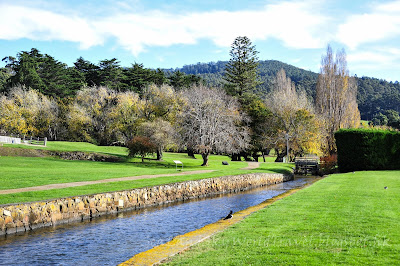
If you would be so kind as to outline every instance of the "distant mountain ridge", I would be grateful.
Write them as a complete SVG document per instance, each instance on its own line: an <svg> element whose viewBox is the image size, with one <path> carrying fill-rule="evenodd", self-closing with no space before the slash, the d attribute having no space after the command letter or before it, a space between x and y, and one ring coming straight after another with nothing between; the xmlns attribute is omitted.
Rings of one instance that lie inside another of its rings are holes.
<svg viewBox="0 0 400 266"><path fill-rule="evenodd" d="M389 82L385 80L375 78L365 77L357 78L358 86L358 93L357 98L362 119L371 120L375 114L389 110L400 111L400 85L398 81L394 82ZM319 74L311 71L300 68L275 60L261 60L259 63L259 73L262 84L257 88L257 92L264 95L271 90L276 73L282 68L286 71L287 76L290 77L295 84L297 89L304 89L310 97L315 98L316 87L317 79ZM218 87L223 86L224 82L223 78L225 66L228 61L220 61L216 62L201 63L186 65L181 68L174 69L174 71L180 71L186 74L191 74L198 75L203 78L208 85Z"/></svg>
<svg viewBox="0 0 400 266"><path fill-rule="evenodd" d="M285 70L287 75L291 77L292 81L298 83L306 79L310 79L316 82L318 75L317 73L299 68L292 65L288 64L275 60L264 60L259 62L259 74L262 81L264 82L275 77L276 73L282 68ZM186 65L181 68L175 69L188 74L192 74L199 75L206 78L204 79L208 82L213 82L213 80L207 80L207 77L210 77L210 74L220 77L222 83L222 78L224 74L225 65L229 62L227 61L217 61L219 62L201 63ZM212 85L220 85L219 83Z"/></svg>

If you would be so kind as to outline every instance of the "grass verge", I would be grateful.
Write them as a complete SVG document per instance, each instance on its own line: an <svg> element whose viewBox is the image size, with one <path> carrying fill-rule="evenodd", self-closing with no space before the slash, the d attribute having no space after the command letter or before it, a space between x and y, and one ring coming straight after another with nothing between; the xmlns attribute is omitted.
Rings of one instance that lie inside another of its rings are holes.
<svg viewBox="0 0 400 266"><path fill-rule="evenodd" d="M17 144L4 144L3 147L9 147L27 149L37 149L41 150L60 151L74 151L91 152L100 153L118 156L125 156L129 153L126 147L110 146L98 146L90 143L84 142L78 142L56 141L48 141L46 147L40 146L31 145Z"/></svg>
<svg viewBox="0 0 400 266"><path fill-rule="evenodd" d="M234 225L225 231L216 235L209 240L196 245L186 252L173 258L169 265L235 265L252 264L256 265L269 264L310 265L343 264L382 264L387 265L398 264L400 245L400 200L398 196L400 192L400 171L372 171L333 175L328 177L311 186L273 204L267 208L251 215L241 222Z"/></svg>
<svg viewBox="0 0 400 266"><path fill-rule="evenodd" d="M177 173L173 160L179 160L183 162L185 171L201 170L205 169L216 171L211 173L182 176L164 177L131 181L124 181L70 188L0 195L0 204L15 203L81 195L123 190L156 185L220 176L259 172L286 173L291 171L292 164L272 163L274 158L266 157L269 163L261 164L260 168L253 170L240 170L247 166L247 162L231 162L228 156L210 156L209 167L201 167L201 155L196 160L184 154L176 153L164 153L164 161L146 160L143 164L139 158L128 158L122 162L67 161L51 157L22 157L0 156L0 190L64 183L84 181L90 181L122 177ZM49 142L48 147L41 147L44 149L95 152L126 156L126 149L119 147L101 147L86 143L53 142ZM222 161L229 161L229 166L222 165ZM33 146L20 145L27 149Z"/></svg>

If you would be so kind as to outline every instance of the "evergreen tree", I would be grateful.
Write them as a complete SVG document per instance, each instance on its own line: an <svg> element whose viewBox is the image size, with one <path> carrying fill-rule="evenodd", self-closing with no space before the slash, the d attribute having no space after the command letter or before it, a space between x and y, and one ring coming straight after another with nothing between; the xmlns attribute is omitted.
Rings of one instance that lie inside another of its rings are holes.
<svg viewBox="0 0 400 266"><path fill-rule="evenodd" d="M189 88L193 85L198 86L203 83L202 82L201 77L198 76L193 74L185 74L185 73L178 70L178 71L173 72L169 77L169 84L176 90L181 90L187 88Z"/></svg>
<svg viewBox="0 0 400 266"><path fill-rule="evenodd" d="M257 55L258 53L255 48L252 44L249 38L245 37L237 37L232 44L230 54L231 58L227 64L225 68L225 73L224 80L228 82L227 87L228 92L234 95L242 96L246 92L253 90L259 83L257 70L258 64L258 59Z"/></svg>
<svg viewBox="0 0 400 266"><path fill-rule="evenodd" d="M9 69L5 68L0 68L0 93L3 92L5 92L7 88L7 81L11 76Z"/></svg>
<svg viewBox="0 0 400 266"><path fill-rule="evenodd" d="M135 63L130 67L124 69L124 78L125 78L124 82L126 89L124 90L130 90L141 94L144 88L149 85L153 83L162 85L166 80L163 72L159 71L160 70L155 71L150 69L144 68L143 64Z"/></svg>
<svg viewBox="0 0 400 266"><path fill-rule="evenodd" d="M99 67L89 61L84 59L83 57L79 57L74 64L74 68L84 75L86 85L91 86L99 86L101 80L100 76Z"/></svg>
<svg viewBox="0 0 400 266"><path fill-rule="evenodd" d="M20 85L34 89L46 95L56 96L61 98L74 95L75 91L84 83L83 77L70 71L67 65L56 60L52 56L45 54L41 54L38 49L32 48L30 52L23 51L17 54L17 58L9 56L2 59L7 62L6 67L11 74L7 80L6 86L9 88Z"/></svg>
<svg viewBox="0 0 400 266"><path fill-rule="evenodd" d="M121 66L120 68L119 61L115 58L114 58L110 60L106 59L100 61L99 66L100 85L105 86L110 89L117 90L117 91L121 90L123 86L122 81L124 77L123 76L123 70Z"/></svg>
<svg viewBox="0 0 400 266"><path fill-rule="evenodd" d="M8 80L8 87L12 87L20 85L24 85L28 88L32 88L41 91L46 90L45 85L38 73L40 70L40 64L43 59L43 55L36 49L32 48L30 52L23 51L17 54L17 58L10 56L3 59L6 63L6 68L9 68L13 74Z"/></svg>

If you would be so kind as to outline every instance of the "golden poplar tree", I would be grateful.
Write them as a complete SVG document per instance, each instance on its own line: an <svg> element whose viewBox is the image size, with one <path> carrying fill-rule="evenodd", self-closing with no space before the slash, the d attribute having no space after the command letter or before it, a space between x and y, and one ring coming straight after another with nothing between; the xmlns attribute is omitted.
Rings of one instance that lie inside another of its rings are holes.
<svg viewBox="0 0 400 266"><path fill-rule="evenodd" d="M326 148L328 153L332 154L336 152L336 145L334 137L334 133L341 128L345 128L358 127L360 120L360 113L358 109L358 105L356 100L357 92L357 84L355 78L349 76L349 72L347 67L346 54L344 49L337 52L335 57L332 51L332 49L328 44L326 56L322 56L320 73L318 79L316 93L316 112L323 118L327 135L327 139Z"/></svg>

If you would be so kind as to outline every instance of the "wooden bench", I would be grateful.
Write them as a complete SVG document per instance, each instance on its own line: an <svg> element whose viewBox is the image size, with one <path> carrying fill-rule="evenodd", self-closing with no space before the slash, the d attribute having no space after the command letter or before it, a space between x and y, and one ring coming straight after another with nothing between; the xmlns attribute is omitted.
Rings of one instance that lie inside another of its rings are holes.
<svg viewBox="0 0 400 266"><path fill-rule="evenodd" d="M319 170L319 158L315 156L308 156L306 157L299 157L295 159L295 174L302 174L306 175L309 173L311 173L313 175L317 175Z"/></svg>

